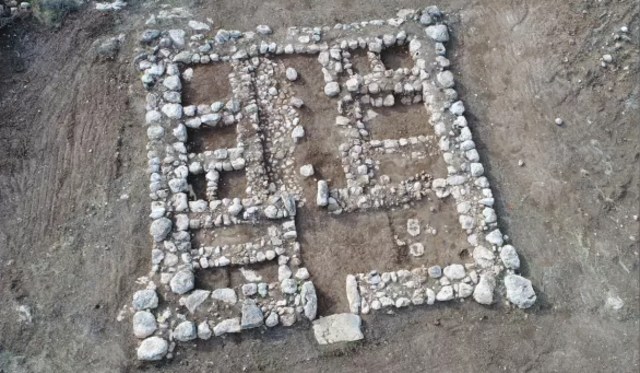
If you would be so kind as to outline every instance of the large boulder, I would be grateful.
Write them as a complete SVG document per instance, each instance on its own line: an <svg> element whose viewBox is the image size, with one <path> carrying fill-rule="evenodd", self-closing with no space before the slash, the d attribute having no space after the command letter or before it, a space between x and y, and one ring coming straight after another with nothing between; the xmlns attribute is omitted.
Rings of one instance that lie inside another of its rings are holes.
<svg viewBox="0 0 640 373"><path fill-rule="evenodd" d="M507 297L510 302L522 309L531 307L535 302L537 297L533 289L531 281L523 277L516 275L508 275L504 278L504 282L507 292Z"/></svg>
<svg viewBox="0 0 640 373"><path fill-rule="evenodd" d="M347 342L360 340L364 338L364 336L360 329L361 325L361 318L357 315L349 313L345 313L341 314L336 314L318 319L313 322L313 328L315 337L319 344L323 345L342 342Z"/></svg>

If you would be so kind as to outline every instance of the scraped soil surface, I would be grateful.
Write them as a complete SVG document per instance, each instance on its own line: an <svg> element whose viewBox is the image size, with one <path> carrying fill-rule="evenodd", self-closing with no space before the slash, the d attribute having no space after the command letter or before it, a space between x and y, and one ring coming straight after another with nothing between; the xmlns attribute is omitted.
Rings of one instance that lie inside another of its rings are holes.
<svg viewBox="0 0 640 373"><path fill-rule="evenodd" d="M522 255L524 274L531 279L539 296L535 306L524 312L499 304L487 308L471 302L405 309L391 314L381 312L364 318L365 341L346 348L319 348L307 323L179 346L174 361L151 364L137 363L129 318L117 322L119 311L130 302L138 278L150 268L144 110L144 91L130 60L153 3L130 2L130 7L116 14L85 9L68 17L59 30L48 30L27 19L0 30L0 362L1 372L187 372L202 371L389 372L406 371L638 372L639 368L639 222L633 217L639 213L640 116L638 51L640 22L637 1L572 2L545 0L536 2L474 1L433 1L447 14L453 37L448 52L460 97L464 100L469 122L494 189L501 226ZM324 259L304 258L320 288L320 313L343 311L343 272L371 266L394 268L404 254L385 238L385 229L408 218L376 213L323 219L325 233L313 236L317 225L312 211L300 222L302 244L324 253ZM341 1L309 2L277 0L270 2L247 1L181 2L200 20L210 17L217 28L251 30L258 24L269 24L277 32L289 26L326 24L391 17L394 7L424 7L422 2ZM319 129L304 141L323 136L333 126L335 107L321 101L321 92L295 87L313 112L301 118ZM342 170L322 144L316 150L311 143L298 146L325 178L338 178ZM94 41L121 33L128 35L115 60L96 58ZM320 78L302 65L318 63L292 60L306 84ZM627 24L631 40L614 49L613 34ZM450 245L445 261L468 255L458 250L454 240L431 245ZM198 281L233 283L235 273ZM379 223L379 229L358 230L362 219ZM612 54L615 62L601 68L602 54ZM444 217L438 229L455 226ZM379 238L379 246L361 243ZM557 116L565 121L561 127L553 123ZM228 194L242 193L230 187Z"/></svg>

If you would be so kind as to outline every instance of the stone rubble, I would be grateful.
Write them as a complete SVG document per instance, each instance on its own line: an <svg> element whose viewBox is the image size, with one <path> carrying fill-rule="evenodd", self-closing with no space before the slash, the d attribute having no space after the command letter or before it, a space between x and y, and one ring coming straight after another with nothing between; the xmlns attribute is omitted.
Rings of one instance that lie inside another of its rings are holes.
<svg viewBox="0 0 640 373"><path fill-rule="evenodd" d="M263 24L248 32L214 28L210 21L189 20L185 29L148 29L138 38L144 51L134 59L144 87L148 90L145 120L151 209L149 232L153 239L151 276L154 286L155 304L150 293L134 295L134 335L144 339L137 350L139 360L159 360L168 354L168 341L188 341L239 332L244 329L289 326L302 319L314 320L317 313L317 296L310 272L302 264L295 218L298 206L304 203L302 180L314 176L314 164L307 164L295 170L294 148L306 135L299 111L305 104L295 93L298 71L273 60L272 55L317 54L318 73L324 80L323 92L336 102L335 126L344 138L338 149L347 185L334 185L332 180L317 179L315 205L333 214L397 207L426 198L453 199L473 254L471 262L384 272L357 273L346 277L346 288L351 314L334 315L314 321L314 332L320 344L362 339L359 316L383 308L427 304L472 298L482 304L494 303L496 283L506 272L507 299L520 308L530 307L536 299L529 281L515 274L519 267L518 255L498 228L493 195L466 119L464 103L458 99L444 44L449 41L449 30L436 6L421 11L401 10L395 18L319 27L288 28L283 36ZM368 133L376 108L402 105L425 106L426 120L436 134L394 139L375 139ZM233 68L228 77L231 89L223 99L201 105L182 105L183 82L194 80L194 66L226 63ZM411 160L442 155L449 174L436 179L426 171L395 184L381 172L376 158L389 154ZM237 137L234 146L191 153L188 138L204 128L215 130L233 126ZM244 282L231 288L199 289L194 279L197 271L213 271L221 267L241 268ZM259 228L264 231L246 243L227 244L216 239L217 233L236 226ZM414 66L388 70L382 61L381 51L396 46L407 47ZM244 196L221 197L220 185L229 172L241 173L247 183ZM278 281L264 279L244 267L258 262L278 265ZM366 49L371 71L361 74L352 68L352 53ZM192 16L178 8L164 11L146 22L155 26L158 19L184 19ZM415 238L433 231L415 219L408 219L406 233ZM421 257L429 249L419 242L409 242L410 256ZM195 195L190 179L199 177L206 186L204 196ZM202 234L207 238L196 243L191 237ZM155 291L163 296L160 305Z"/></svg>

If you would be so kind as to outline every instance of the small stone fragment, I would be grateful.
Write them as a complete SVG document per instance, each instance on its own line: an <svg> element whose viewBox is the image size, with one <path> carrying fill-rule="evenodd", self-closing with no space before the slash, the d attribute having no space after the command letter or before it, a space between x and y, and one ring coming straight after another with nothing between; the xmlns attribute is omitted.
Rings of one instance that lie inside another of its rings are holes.
<svg viewBox="0 0 640 373"><path fill-rule="evenodd" d="M502 247L500 253L500 257L502 261L506 268L514 270L518 270L520 267L520 261L516 249L510 245L506 245Z"/></svg>
<svg viewBox="0 0 640 373"><path fill-rule="evenodd" d="M493 297L494 291L496 284L495 277L490 274L484 274L480 276L480 279L474 290L473 295L474 300L480 304L489 305L493 303Z"/></svg>
<svg viewBox="0 0 640 373"><path fill-rule="evenodd" d="M183 321L177 325L172 334L174 338L179 341L189 341L195 339L197 335L196 327L193 322L189 321Z"/></svg>
<svg viewBox="0 0 640 373"><path fill-rule="evenodd" d="M298 78L298 73L295 68L289 67L286 70L285 74L287 79L290 81L296 81Z"/></svg>
<svg viewBox="0 0 640 373"><path fill-rule="evenodd" d="M237 302L237 296L234 290L230 288L221 288L213 291L211 295L211 298L217 301L221 301L225 303L232 304L238 303Z"/></svg>
<svg viewBox="0 0 640 373"><path fill-rule="evenodd" d="M256 28L256 32L259 34L264 35L268 35L272 34L272 29L267 25L258 25Z"/></svg>
<svg viewBox="0 0 640 373"><path fill-rule="evenodd" d="M313 165L309 164L307 164L300 167L300 173L304 178L309 177L313 175L314 174L314 170Z"/></svg>
<svg viewBox="0 0 640 373"><path fill-rule="evenodd" d="M190 20L188 23L188 26L195 31L210 31L210 27L208 24L194 20Z"/></svg>
<svg viewBox="0 0 640 373"><path fill-rule="evenodd" d="M242 328L240 322L240 318L229 318L231 319L226 319L222 321L215 325L213 332L215 336L219 336L230 333L236 333L240 332Z"/></svg>
<svg viewBox="0 0 640 373"><path fill-rule="evenodd" d="M412 243L409 247L409 252L411 256L418 257L423 256L425 252L424 246L423 244L418 242L419 243Z"/></svg>
<svg viewBox="0 0 640 373"><path fill-rule="evenodd" d="M415 219L408 219L407 222L407 233L413 237L417 236L421 233L421 229L419 220Z"/></svg>
<svg viewBox="0 0 640 373"><path fill-rule="evenodd" d="M445 286L443 286L437 294L436 296L436 300L439 301L448 301L453 299L454 298L454 294L453 287L449 285Z"/></svg>
<svg viewBox="0 0 640 373"><path fill-rule="evenodd" d="M185 300L185 305L188 310L193 314L199 306L209 297L210 291L198 289L192 292Z"/></svg>
<svg viewBox="0 0 640 373"><path fill-rule="evenodd" d="M197 325L197 334L198 338L205 340L208 340L212 335L212 331L207 321L204 321Z"/></svg>

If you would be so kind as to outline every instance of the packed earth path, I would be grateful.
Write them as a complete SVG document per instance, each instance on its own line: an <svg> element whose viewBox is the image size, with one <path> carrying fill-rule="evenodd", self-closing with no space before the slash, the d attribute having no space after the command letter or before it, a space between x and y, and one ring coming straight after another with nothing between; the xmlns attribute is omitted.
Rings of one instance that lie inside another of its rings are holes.
<svg viewBox="0 0 640 373"><path fill-rule="evenodd" d="M637 371L639 362L639 157L639 5L635 1L592 2L394 2L215 2L78 2L56 29L42 24L44 5L11 3L11 20L0 28L0 221L0 372L219 371L563 371Z"/></svg>

